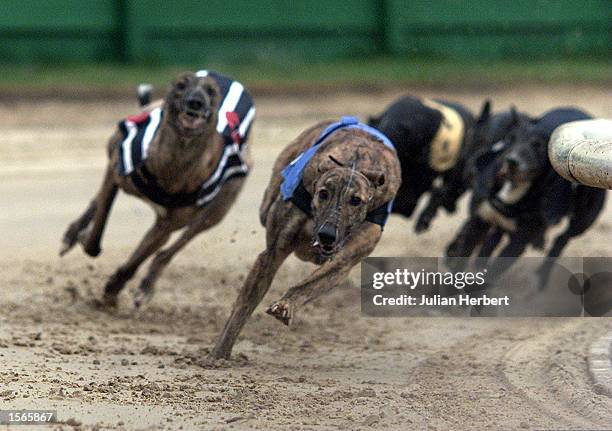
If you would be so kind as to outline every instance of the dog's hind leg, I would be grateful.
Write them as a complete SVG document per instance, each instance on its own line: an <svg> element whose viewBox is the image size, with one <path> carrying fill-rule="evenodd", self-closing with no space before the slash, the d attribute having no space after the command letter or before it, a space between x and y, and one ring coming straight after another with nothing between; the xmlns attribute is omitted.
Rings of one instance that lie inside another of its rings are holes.
<svg viewBox="0 0 612 431"><path fill-rule="evenodd" d="M117 302L117 296L124 286L133 276L141 264L167 242L172 231L172 227L167 219L157 218L156 222L147 232L138 247L132 254L126 263L120 266L110 278L106 284L103 298L102 305L107 306L115 306Z"/></svg>
<svg viewBox="0 0 612 431"><path fill-rule="evenodd" d="M97 205L97 202L94 198L90 203L84 213L80 217L70 224L63 237L62 244L59 254L60 256L64 255L75 246L78 241L80 235L90 224L95 214Z"/></svg>
<svg viewBox="0 0 612 431"><path fill-rule="evenodd" d="M114 180L113 166L108 166L101 188L95 198L95 212L93 218L93 223L90 230L85 230L80 233L78 240L82 243L83 249L90 256L95 257L99 255L101 251L100 245L102 237L110 211L118 190L118 187Z"/></svg>
<svg viewBox="0 0 612 431"><path fill-rule="evenodd" d="M456 205L457 201L466 190L460 173L462 170L457 167L442 179L442 183L440 187L435 187L431 190L430 197L428 204L420 213L415 226L415 232L419 233L427 230L435 217L440 207L444 207L449 213L454 213L456 209Z"/></svg>
<svg viewBox="0 0 612 431"><path fill-rule="evenodd" d="M571 239L584 233L588 228L592 226L601 212L605 203L606 196L606 192L603 190L582 186L577 186L572 204L572 214L567 229L555 239L553 245L547 254L548 258L538 271L541 290L545 288L554 264L557 257L561 255L562 251Z"/></svg>
<svg viewBox="0 0 612 431"><path fill-rule="evenodd" d="M354 232L350 241L330 260L326 262L302 282L288 290L279 301L274 302L266 311L287 325L291 322L296 309L334 288L346 279L351 269L373 251L381 236L382 232L379 226L373 224L369 224Z"/></svg>
<svg viewBox="0 0 612 431"><path fill-rule="evenodd" d="M546 287L551 272L557 257L559 256L572 237L571 232L565 231L555 239L553 245L547 254L547 258L540 268L538 269L539 285L540 290L542 290Z"/></svg>
<svg viewBox="0 0 612 431"><path fill-rule="evenodd" d="M290 202L283 202L278 199L270 210L270 216L267 223L267 247L257 258L243 285L233 306L231 314L210 355L214 359L229 358L234 344L242 328L248 319L269 289L276 273L284 261L294 249L297 236L305 221L305 216Z"/></svg>
<svg viewBox="0 0 612 431"><path fill-rule="evenodd" d="M435 217L437 213L438 209L441 205L441 201L442 197L439 189L433 189L430 193L429 201L424 209L420 213L417 219L414 229L416 233L421 233L429 229L430 225L432 221Z"/></svg>
<svg viewBox="0 0 612 431"><path fill-rule="evenodd" d="M102 185L100 189L83 214L76 220L70 224L63 237L62 244L60 251L60 256L64 255L75 246L77 242L81 242L84 250L87 254L94 257L100 254L100 242L106 221L109 212L118 189L113 179L112 169L109 165L105 174ZM94 220L93 226L88 230L92 222Z"/></svg>

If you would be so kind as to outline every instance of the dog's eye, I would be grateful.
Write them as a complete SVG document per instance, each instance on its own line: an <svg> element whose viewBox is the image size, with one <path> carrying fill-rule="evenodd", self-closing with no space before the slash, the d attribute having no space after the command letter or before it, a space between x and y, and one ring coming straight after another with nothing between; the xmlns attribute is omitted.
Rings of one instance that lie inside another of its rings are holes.
<svg viewBox="0 0 612 431"><path fill-rule="evenodd" d="M182 91L183 90L186 88L186 83L182 81L181 81L177 83L176 86L177 89Z"/></svg>
<svg viewBox="0 0 612 431"><path fill-rule="evenodd" d="M329 199L329 192L326 190L321 190L318 192L318 196L320 200L325 200Z"/></svg>
<svg viewBox="0 0 612 431"><path fill-rule="evenodd" d="M208 96L212 98L213 97L215 93L213 89L214 88L208 87L206 87L206 92Z"/></svg>
<svg viewBox="0 0 612 431"><path fill-rule="evenodd" d="M353 206L357 206L361 205L362 201L362 199L357 196L352 196L350 199L349 203Z"/></svg>

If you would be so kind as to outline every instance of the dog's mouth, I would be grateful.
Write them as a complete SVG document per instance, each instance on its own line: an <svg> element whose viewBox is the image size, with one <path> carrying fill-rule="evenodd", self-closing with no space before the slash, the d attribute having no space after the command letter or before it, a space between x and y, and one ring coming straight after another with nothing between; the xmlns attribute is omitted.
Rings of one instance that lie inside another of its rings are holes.
<svg viewBox="0 0 612 431"><path fill-rule="evenodd" d="M208 110L201 111L189 110L185 110L179 114L179 121L181 126L184 130L193 131L198 131L203 129L210 114Z"/></svg>
<svg viewBox="0 0 612 431"><path fill-rule="evenodd" d="M336 254L339 248L339 244L331 244L327 245L323 244L317 240L315 240L312 244L313 247L318 251L319 255L320 255L325 258L329 258Z"/></svg>
<svg viewBox="0 0 612 431"><path fill-rule="evenodd" d="M533 178L537 176L537 170L533 169L525 170L510 170L504 166L498 172L497 176L498 180L503 181L508 181L514 184L519 185L531 182Z"/></svg>

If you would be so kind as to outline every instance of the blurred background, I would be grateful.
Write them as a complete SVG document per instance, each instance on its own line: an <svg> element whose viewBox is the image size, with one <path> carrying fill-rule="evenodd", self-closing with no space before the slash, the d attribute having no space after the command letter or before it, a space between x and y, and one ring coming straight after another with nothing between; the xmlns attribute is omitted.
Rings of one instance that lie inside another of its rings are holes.
<svg viewBox="0 0 612 431"><path fill-rule="evenodd" d="M421 83L430 84L534 81L611 82L610 64L612 49L612 2L605 0L471 0L355 0L333 1L243 0L207 1L185 0L3 0L0 10L0 88L5 91L57 87L77 87L89 92L126 86L145 77L154 83L165 83L176 70L210 67L238 76L245 82L260 84L264 87L291 86L299 82L344 83L379 85L386 83Z"/></svg>

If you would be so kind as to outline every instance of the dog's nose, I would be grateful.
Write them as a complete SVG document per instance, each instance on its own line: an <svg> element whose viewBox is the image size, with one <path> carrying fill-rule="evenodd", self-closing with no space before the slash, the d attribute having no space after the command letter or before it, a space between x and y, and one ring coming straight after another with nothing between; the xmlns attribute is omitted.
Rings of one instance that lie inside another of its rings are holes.
<svg viewBox="0 0 612 431"><path fill-rule="evenodd" d="M329 246L333 245L336 239L337 235L337 230L335 225L326 222L319 230L317 234L317 238L321 244L325 246Z"/></svg>
<svg viewBox="0 0 612 431"><path fill-rule="evenodd" d="M509 155L506 159L507 166L509 171L514 172L512 171L516 171L520 164L520 162L515 156Z"/></svg>
<svg viewBox="0 0 612 431"><path fill-rule="evenodd" d="M204 102L202 99L195 97L189 97L187 101L187 105L189 109L195 110L199 110L204 106Z"/></svg>

